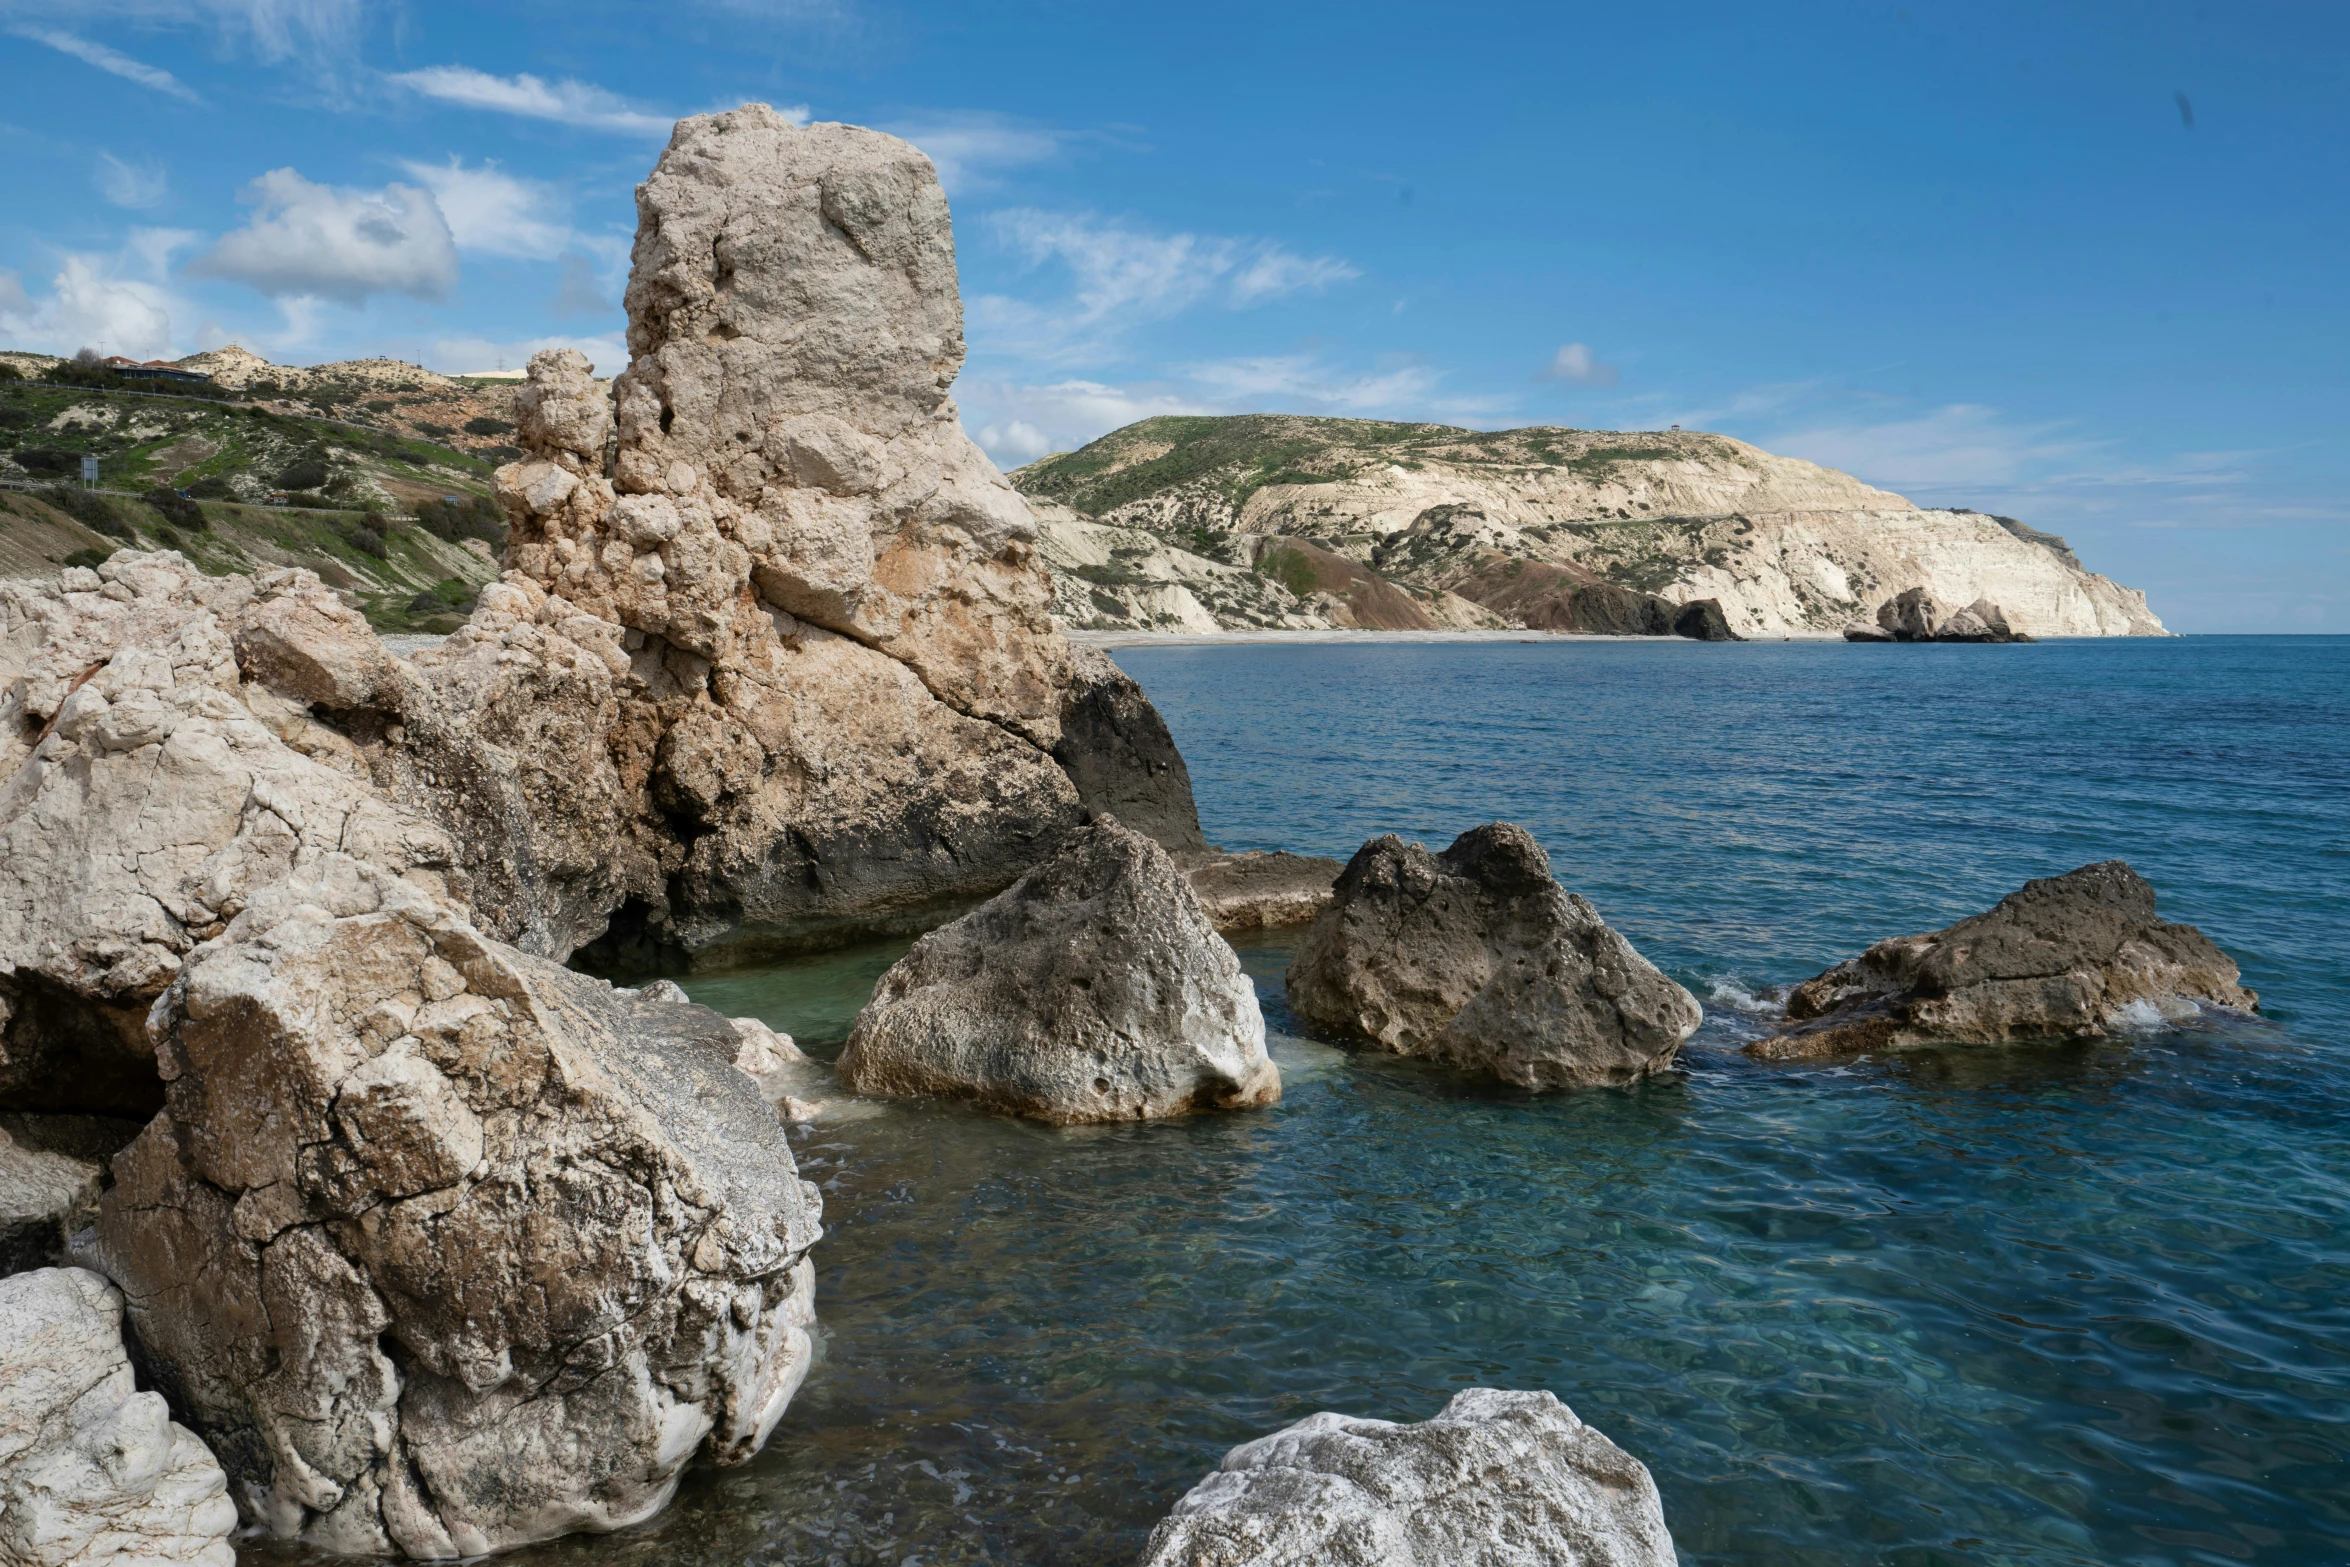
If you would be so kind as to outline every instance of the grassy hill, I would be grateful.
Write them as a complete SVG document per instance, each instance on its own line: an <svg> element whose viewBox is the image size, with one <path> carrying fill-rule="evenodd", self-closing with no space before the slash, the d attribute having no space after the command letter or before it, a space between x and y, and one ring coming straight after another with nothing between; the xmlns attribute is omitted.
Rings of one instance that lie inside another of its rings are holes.
<svg viewBox="0 0 2350 1567"><path fill-rule="evenodd" d="M490 496L492 459L396 432L354 429L325 419L216 399L146 396L104 386L63 388L0 380L0 479L14 483L0 492L0 574L43 574L75 559L127 546L176 549L215 575L300 564L348 593L382 631L450 630L480 584L495 577L503 530ZM100 492L79 488L80 462L86 454L100 461Z"/></svg>

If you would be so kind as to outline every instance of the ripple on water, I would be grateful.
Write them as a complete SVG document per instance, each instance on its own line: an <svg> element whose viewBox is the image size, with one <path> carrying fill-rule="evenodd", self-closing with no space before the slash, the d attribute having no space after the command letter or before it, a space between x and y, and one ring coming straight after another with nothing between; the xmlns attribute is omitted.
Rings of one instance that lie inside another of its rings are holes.
<svg viewBox="0 0 2350 1567"><path fill-rule="evenodd" d="M831 1231L819 1252L822 1359L767 1452L744 1469L690 1475L674 1508L643 1528L521 1552L527 1562L1118 1563L1227 1447L1321 1408L1422 1419L1467 1384L1550 1388L1652 1467L1688 1563L2310 1563L2350 1558L2350 1173L2339 930L2350 887L2350 646L2209 642L1990 649L1619 647L1175 650L1121 655L1170 716L1217 841L1340 852L1386 828L1438 841L1493 815L1524 820L1551 847L1561 872L1709 1005L1679 1072L1631 1091L1536 1097L1298 1039L1280 1002L1281 942L1246 942L1288 1091L1273 1111L1063 1132L921 1104L794 1134ZM1915 1053L1845 1065L1758 1066L1736 1050L1770 1022L1769 992L1881 936L1943 924L2032 876L2118 853L2246 962L2270 1019L2203 1018L2086 1044ZM828 1056L899 943L687 983L699 1000L768 1018Z"/></svg>

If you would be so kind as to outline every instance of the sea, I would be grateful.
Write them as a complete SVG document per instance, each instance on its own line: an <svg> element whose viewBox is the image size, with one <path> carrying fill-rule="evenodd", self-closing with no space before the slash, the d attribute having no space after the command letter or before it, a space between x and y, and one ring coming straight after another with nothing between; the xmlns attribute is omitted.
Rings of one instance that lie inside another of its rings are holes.
<svg viewBox="0 0 2350 1567"><path fill-rule="evenodd" d="M2190 638L1971 646L1575 641L1127 647L1114 655L1158 704L1185 754L1211 842L1343 856L1388 831L1438 847L1483 821L1517 821L1545 844L1557 874L1706 1007L1676 1070L1633 1089L1535 1095L1305 1038L1282 1002L1294 931L1241 939L1286 1085L1276 1109L1060 1131L940 1104L858 1105L794 1134L803 1173L823 1189L818 1362L763 1455L742 1468L692 1471L672 1508L641 1527L516 1552L531 1563L1122 1564L1227 1449L1320 1410L1412 1422L1469 1386L1549 1390L1650 1468L1685 1565L2323 1564L2350 1558L2350 638ZM1762 1064L1738 1049L1770 1026L1776 992L1881 938L1941 927L2035 878L2118 857L2153 882L2166 918L2196 924L2239 961L2262 1009L2076 1043L1921 1049L1833 1064ZM763 1018L828 1059L901 941L685 980L696 1000Z"/></svg>

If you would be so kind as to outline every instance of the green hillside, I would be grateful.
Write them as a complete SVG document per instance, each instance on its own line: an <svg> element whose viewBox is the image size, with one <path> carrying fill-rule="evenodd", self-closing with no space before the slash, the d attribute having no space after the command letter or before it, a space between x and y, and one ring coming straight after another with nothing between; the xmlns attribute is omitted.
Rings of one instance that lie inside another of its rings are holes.
<svg viewBox="0 0 2350 1567"><path fill-rule="evenodd" d="M148 397L111 389L61 389L0 380L0 480L14 481L0 491L0 574L36 573L126 546L176 549L214 575L300 564L349 594L382 631L452 630L479 585L495 577L503 530L490 495L493 462L425 441L213 400ZM78 478L84 455L100 461L99 491L83 491Z"/></svg>

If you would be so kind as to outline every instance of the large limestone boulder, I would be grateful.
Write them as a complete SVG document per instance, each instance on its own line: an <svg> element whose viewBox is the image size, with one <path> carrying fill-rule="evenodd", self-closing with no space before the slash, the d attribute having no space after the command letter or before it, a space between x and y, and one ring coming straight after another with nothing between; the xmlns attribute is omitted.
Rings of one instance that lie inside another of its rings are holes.
<svg viewBox="0 0 2350 1567"><path fill-rule="evenodd" d="M1520 827L1496 822L1464 834L1440 855L1390 835L1367 842L1338 879L1333 903L1309 927L1287 977L1288 999L1299 1017L1319 1029L1394 1052L1479 1069L1529 1089L1621 1085L1666 1068L1702 1016L1695 998L1648 963L1581 898L1557 886L1542 848Z"/></svg>
<svg viewBox="0 0 2350 1567"><path fill-rule="evenodd" d="M735 1061L738 1033L708 1009L636 996L485 939L449 906L373 866L330 854L308 873L256 897L223 934L191 953L155 1010L154 1029L170 1102L117 1162L88 1259L123 1286L140 1339L180 1406L220 1452L244 1512L270 1532L339 1551L472 1556L578 1529L620 1528L663 1506L690 1457L739 1462L763 1443L807 1367L817 1198L796 1176L781 1125Z"/></svg>
<svg viewBox="0 0 2350 1567"><path fill-rule="evenodd" d="M1990 910L1938 931L1885 941L1803 983L1790 994L1783 1031L1746 1048L1769 1059L1800 1059L1925 1043L1996 1043L2020 1039L2099 1037L2118 1027L2182 1019L2206 1004L2250 1013L2258 1008L2255 994L2241 986L2239 966L2196 928L2159 920L2154 890L2125 862L2109 861L2028 883Z"/></svg>
<svg viewBox="0 0 2350 1567"><path fill-rule="evenodd" d="M240 667L240 644L262 647L267 675L309 692L360 678L315 637L312 658L284 658L254 627L304 622L333 629L349 612L306 571L208 579L175 554L122 552L96 570L75 569L50 582L0 582L0 1109L148 1115L162 1102L144 1015L195 945L221 932L252 895L326 852L354 853L434 894L449 892L457 854L446 833L378 798L350 741Z"/></svg>
<svg viewBox="0 0 2350 1567"><path fill-rule="evenodd" d="M1070 834L1056 854L981 908L923 937L881 980L836 1066L841 1082L862 1094L947 1095L1056 1124L1138 1119L1201 1109L1242 1109L1273 1103L1281 1091L1252 984L1164 849L1108 817Z"/></svg>
<svg viewBox="0 0 2350 1567"><path fill-rule="evenodd" d="M221 1467L196 1436L171 1420L162 1395L138 1390L121 1336L122 1298L102 1277L77 1268L46 1268L0 1279L0 1559L24 1567L89 1567L118 1563L171 1563L202 1567L234 1567L230 1536L238 1520Z"/></svg>
<svg viewBox="0 0 2350 1567"><path fill-rule="evenodd" d="M1457 1394L1436 1417L1416 1425L1325 1412L1235 1449L1156 1528L1139 1567L1398 1567L1673 1567L1677 1557L1649 1471L1549 1393L1470 1389Z"/></svg>

